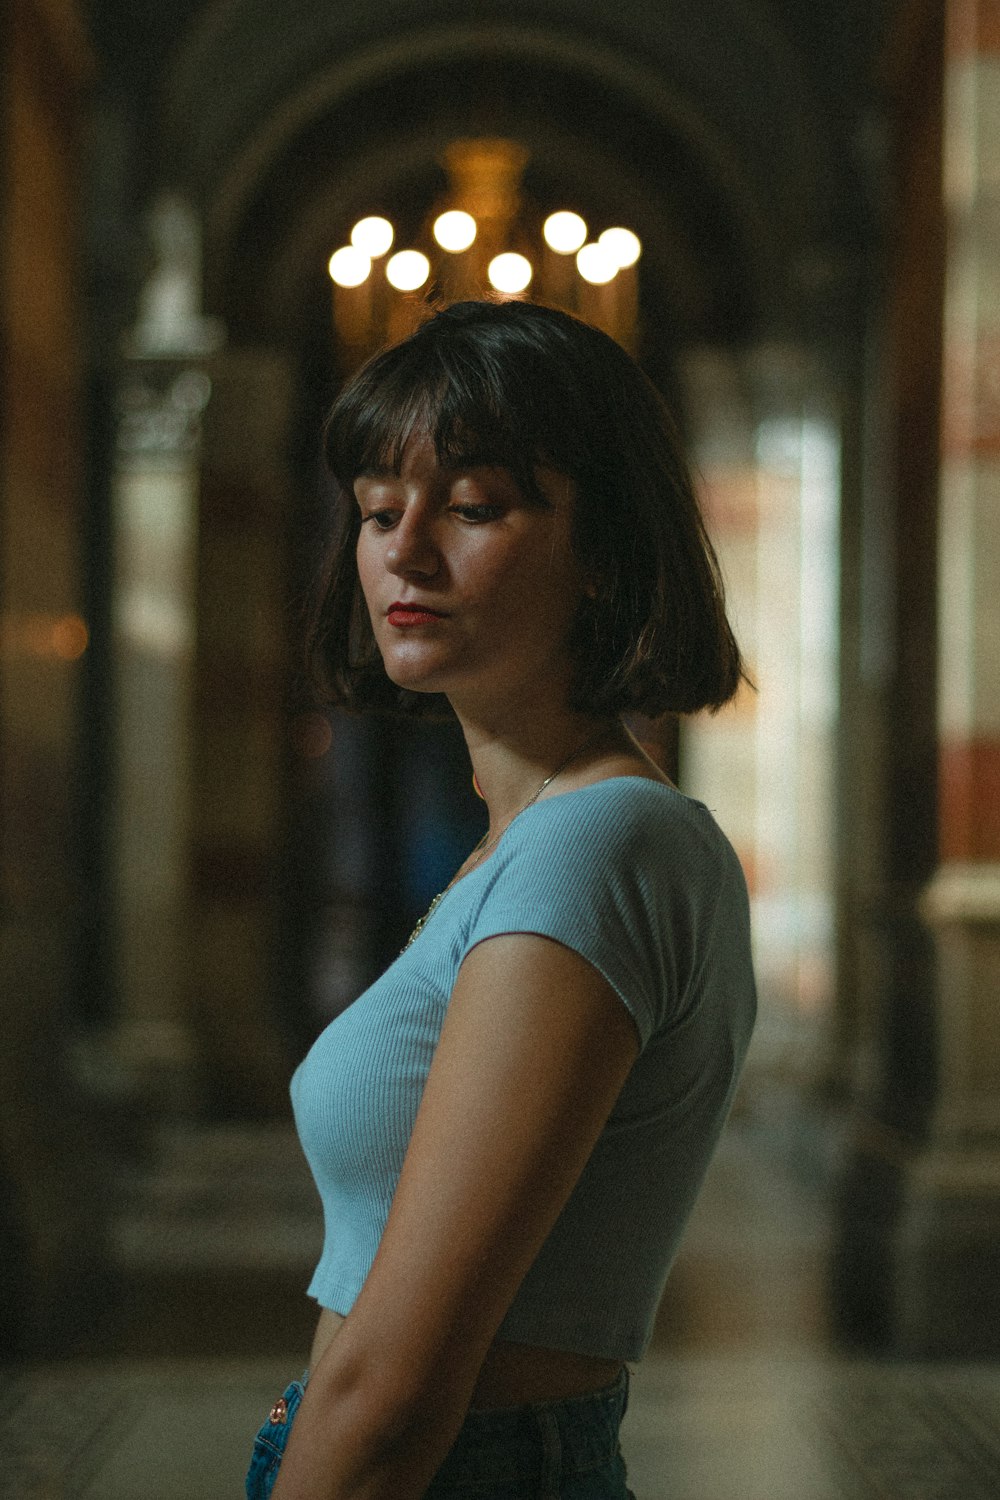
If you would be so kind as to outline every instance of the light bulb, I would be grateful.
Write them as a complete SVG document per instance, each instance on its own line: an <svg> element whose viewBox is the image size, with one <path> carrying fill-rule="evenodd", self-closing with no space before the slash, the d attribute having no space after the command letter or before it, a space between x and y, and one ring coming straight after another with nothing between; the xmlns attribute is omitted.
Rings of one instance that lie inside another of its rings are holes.
<svg viewBox="0 0 1000 1500"><path fill-rule="evenodd" d="M417 250L403 250L392 256L386 265L386 277L394 288L401 291L414 291L420 288L427 280L430 273L430 264L428 258Z"/></svg>
<svg viewBox="0 0 1000 1500"><path fill-rule="evenodd" d="M598 240L598 244L614 257L620 269L636 263L640 256L642 247L639 238L629 229L622 227L613 227L603 231Z"/></svg>
<svg viewBox="0 0 1000 1500"><path fill-rule="evenodd" d="M392 224L382 216L369 216L357 221L351 232L351 244L372 259L380 257L388 251L393 242L394 232Z"/></svg>
<svg viewBox="0 0 1000 1500"><path fill-rule="evenodd" d="M559 254L570 254L575 252L584 244L587 234L587 225L580 215L570 211L559 211L550 215L545 221L543 227L543 235L548 245Z"/></svg>
<svg viewBox="0 0 1000 1500"><path fill-rule="evenodd" d="M336 284L345 287L355 287L361 285L369 276L371 268L371 261L368 255L351 244L340 248L331 256L328 265L329 275Z"/></svg>
<svg viewBox="0 0 1000 1500"><path fill-rule="evenodd" d="M490 263L488 269L488 278L491 284L496 290L506 294L513 295L524 291L532 280L533 268L527 258L515 252L506 252L495 257Z"/></svg>
<svg viewBox="0 0 1000 1500"><path fill-rule="evenodd" d="M577 253L576 263L580 276L590 284L599 285L609 283L618 272L619 266L616 260L606 249L597 242L592 242L583 246Z"/></svg>
<svg viewBox="0 0 1000 1500"><path fill-rule="evenodd" d="M459 253L469 248L475 240L477 229L476 221L471 214L460 210L450 210L440 215L434 222L433 233L438 244L445 250L451 253Z"/></svg>

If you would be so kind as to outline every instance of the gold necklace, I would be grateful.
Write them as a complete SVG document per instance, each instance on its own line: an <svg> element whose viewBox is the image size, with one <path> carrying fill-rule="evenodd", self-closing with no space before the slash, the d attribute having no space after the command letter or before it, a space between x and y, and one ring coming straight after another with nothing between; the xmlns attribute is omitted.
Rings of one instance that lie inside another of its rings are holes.
<svg viewBox="0 0 1000 1500"><path fill-rule="evenodd" d="M497 844L517 818L537 801L547 787L573 762L600 740L608 731L606 725L593 735L588 737L565 758L541 783L532 795L517 811L497 834L490 838L488 829L471 853L471 863L464 875L470 874ZM433 899L424 915L419 919L401 951L405 952L422 932L443 898L458 880L457 875Z"/></svg>

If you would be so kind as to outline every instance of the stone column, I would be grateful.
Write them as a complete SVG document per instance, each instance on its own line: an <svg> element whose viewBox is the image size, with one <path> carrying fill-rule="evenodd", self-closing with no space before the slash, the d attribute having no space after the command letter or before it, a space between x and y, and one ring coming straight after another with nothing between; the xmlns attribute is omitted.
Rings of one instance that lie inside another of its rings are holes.
<svg viewBox="0 0 1000 1500"><path fill-rule="evenodd" d="M837 422L819 370L795 348L760 348L738 360L711 350L688 356L683 370L696 472L701 478L703 508L725 577L730 615L759 690L744 689L718 716L698 716L683 725L681 764L683 788L711 806L743 861L751 894L755 926L755 962L762 1004L754 1046L754 1061L779 1074L791 1068L800 1083L818 1072L833 998L833 934L835 867L833 852L833 754L836 712L839 471Z"/></svg>
<svg viewBox="0 0 1000 1500"><path fill-rule="evenodd" d="M115 812L111 856L119 1009L109 1038L115 1061L145 1109L191 1110L198 1103L199 1059L193 1033L184 1016L185 984L191 942L186 919L196 616L196 587L202 417L212 391L205 363L223 341L222 325L201 315L200 233L194 210L178 195L163 193L154 202L147 223L153 265L140 295L137 321L128 334L118 392L118 420L112 493Z"/></svg>
<svg viewBox="0 0 1000 1500"><path fill-rule="evenodd" d="M251 1118L286 1112L290 1057L277 1008L280 868L287 818L289 644L299 623L300 601L289 598L291 491L286 460L293 385L286 360L270 351L243 349L217 355L207 366L213 386L203 425L198 557L190 838L188 948L185 967L188 1013L205 1067L209 1107L215 1116Z"/></svg>
<svg viewBox="0 0 1000 1500"><path fill-rule="evenodd" d="M936 580L944 236L941 186L943 21L937 0L913 0L899 9L886 39L886 74L891 112L882 197L892 204L892 229L872 281L858 288L866 303L841 345L839 364L845 423L842 549L841 677L838 791L839 878L838 1005L829 1097L846 1105L836 1142L830 1309L833 1327L844 1344L868 1352L890 1352L897 1338L895 1280L902 1193L909 1163L925 1142L935 1086L934 944L917 911L920 895L937 867Z"/></svg>
<svg viewBox="0 0 1000 1500"><path fill-rule="evenodd" d="M1000 0L950 0L947 9L944 179L947 231L939 546L939 776L941 863L923 898L923 913L935 936L938 961L938 1095L927 1145L908 1169L899 1251L898 1320L903 1348L919 1354L997 1354L1000 1350L1000 672L1000 216Z"/></svg>
<svg viewBox="0 0 1000 1500"><path fill-rule="evenodd" d="M0 97L0 748L0 1359L65 1349L100 1301L93 1275L103 1257L103 1198L95 1190L93 1124L67 1068L67 1033L75 995L79 942L87 912L76 833L80 796L79 703L91 633L83 616L82 537L81 303L78 292L80 143L84 91L93 67L76 4L69 0L17 0L3 9L3 86Z"/></svg>
<svg viewBox="0 0 1000 1500"><path fill-rule="evenodd" d="M120 407L113 488L114 548L115 809L112 856L119 1010L110 1039L116 1061L145 1107L192 1108L197 1100L198 1061L190 1030L184 1021L182 983L189 945L186 923L196 570L201 415L210 393L210 380L196 357L146 357L130 359L119 386Z"/></svg>

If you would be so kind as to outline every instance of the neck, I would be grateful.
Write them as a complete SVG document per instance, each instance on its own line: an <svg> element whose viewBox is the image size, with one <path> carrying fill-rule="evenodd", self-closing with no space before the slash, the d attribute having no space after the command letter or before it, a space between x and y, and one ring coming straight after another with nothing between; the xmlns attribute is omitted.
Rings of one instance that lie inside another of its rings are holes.
<svg viewBox="0 0 1000 1500"><path fill-rule="evenodd" d="M565 767L566 773L578 770L585 754L621 744L622 727L617 719L605 716L568 713L517 717L502 724L462 721L462 725L479 789L488 807L492 834L503 828L538 791L544 780L555 772L562 776L561 764L571 757Z"/></svg>

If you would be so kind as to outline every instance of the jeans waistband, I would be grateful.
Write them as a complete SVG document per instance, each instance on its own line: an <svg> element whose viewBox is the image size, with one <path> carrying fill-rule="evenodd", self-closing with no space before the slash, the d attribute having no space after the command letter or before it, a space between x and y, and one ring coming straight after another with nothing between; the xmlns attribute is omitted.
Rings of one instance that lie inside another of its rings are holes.
<svg viewBox="0 0 1000 1500"><path fill-rule="evenodd" d="M599 1392L553 1402L533 1403L513 1408L469 1410L455 1443L427 1493L431 1498L461 1485L485 1485L541 1478L551 1480L601 1469L612 1463L619 1451L619 1430L628 1400L628 1371L624 1368L615 1383Z"/></svg>

